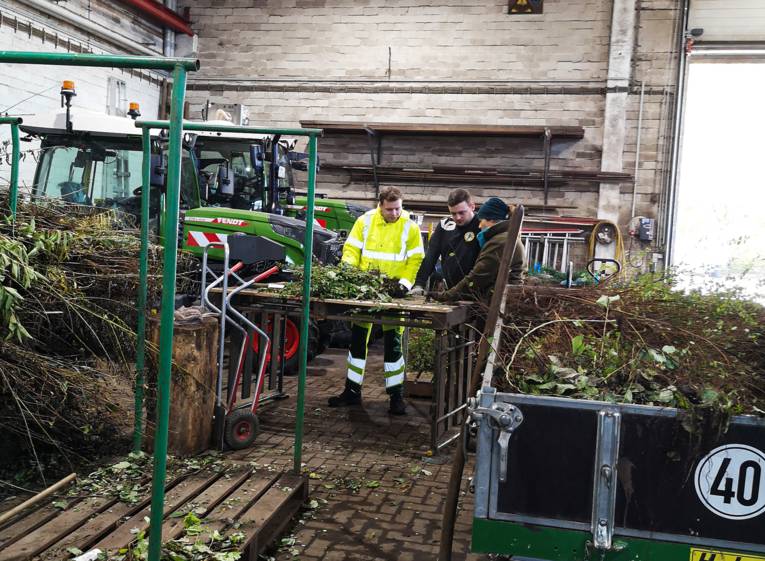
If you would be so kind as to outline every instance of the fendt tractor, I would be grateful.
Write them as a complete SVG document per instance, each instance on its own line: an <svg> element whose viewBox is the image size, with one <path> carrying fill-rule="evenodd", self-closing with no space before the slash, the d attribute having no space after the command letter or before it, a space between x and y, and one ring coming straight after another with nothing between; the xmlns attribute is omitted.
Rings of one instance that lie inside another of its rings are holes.
<svg viewBox="0 0 765 561"><path fill-rule="evenodd" d="M182 158L180 203L181 213L180 247L199 256L211 241L225 241L231 234L244 234L266 238L284 246L286 259L281 276L289 275L290 268L302 265L305 257L303 253L305 198L295 195L291 163L300 158L290 153L293 141L268 136L202 132L184 135ZM26 117L21 130L27 135L23 140L37 139L42 143L31 193L33 200L52 198L78 204L114 208L137 218L140 214L142 163L141 131L131 118L105 115L70 106L71 94L66 101L66 110ZM322 263L335 263L339 258L345 233L365 208L323 198L317 206L313 248L314 258ZM149 222L151 231L159 237L163 219L162 194L165 188L167 142L161 133L152 133L151 189ZM299 336L298 322L287 319L285 370L295 371ZM319 337L311 337L309 357L321 352L338 326L321 325ZM263 262L253 265L252 273L260 272L274 263ZM222 257L222 251L212 249L208 252L211 259ZM131 104L130 115L138 115L138 107Z"/></svg>

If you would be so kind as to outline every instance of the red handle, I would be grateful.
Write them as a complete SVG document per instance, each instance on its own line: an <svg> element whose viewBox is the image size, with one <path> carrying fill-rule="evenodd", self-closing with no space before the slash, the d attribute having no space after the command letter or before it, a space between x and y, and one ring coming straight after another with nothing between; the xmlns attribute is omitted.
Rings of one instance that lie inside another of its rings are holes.
<svg viewBox="0 0 765 561"><path fill-rule="evenodd" d="M279 266L274 266L256 276L253 280L255 282L259 282L271 276L279 271Z"/></svg>

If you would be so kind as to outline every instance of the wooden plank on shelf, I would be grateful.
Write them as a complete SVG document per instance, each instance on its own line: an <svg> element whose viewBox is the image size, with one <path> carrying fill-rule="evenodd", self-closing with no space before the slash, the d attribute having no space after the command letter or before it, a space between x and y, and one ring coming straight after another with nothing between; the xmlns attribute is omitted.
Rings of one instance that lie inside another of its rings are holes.
<svg viewBox="0 0 765 561"><path fill-rule="evenodd" d="M23 517L12 522L0 531L0 550L4 550L11 545L50 521L56 517L62 511L51 504L56 500L52 497L49 502L39 505L37 509L27 512Z"/></svg>
<svg viewBox="0 0 765 561"><path fill-rule="evenodd" d="M423 123L340 121L325 121L301 120L300 125L305 128L322 128L325 134L365 134L367 129L387 135L427 135L450 136L493 136L516 137L540 137L545 134L545 129L549 127L553 138L559 138L580 139L584 137L584 128L580 126L566 126L552 125L548 126L532 125L496 125L474 124Z"/></svg>
<svg viewBox="0 0 765 561"><path fill-rule="evenodd" d="M202 520L204 531L199 537L200 541L207 542L215 531L221 532L242 514L276 483L281 475L280 473L275 474L253 471L245 481L238 487L224 500L220 503L207 515Z"/></svg>
<svg viewBox="0 0 765 561"><path fill-rule="evenodd" d="M200 495L187 503L188 511L194 511L199 518L205 518L226 499L232 496L253 473L252 468L244 466L227 472ZM168 518L163 527L163 540L175 539L182 535L184 530L184 517Z"/></svg>
<svg viewBox="0 0 765 561"><path fill-rule="evenodd" d="M83 525L92 517L111 507L117 502L117 498L99 497L87 499L79 503L74 507L61 512L47 523L39 527L11 545L3 548L0 552L0 561L23 561L31 559L48 549L69 535Z"/></svg>
<svg viewBox="0 0 765 561"><path fill-rule="evenodd" d="M44 561L57 561L68 556L67 548L75 548L85 551L91 549L91 545L117 527L121 520L127 519L150 504L151 498L147 491L136 504L128 504L121 502L114 503L90 518L82 525L40 554L40 559ZM179 476L167 483L166 489L170 489L182 480L183 476ZM148 479L141 483L148 483Z"/></svg>
<svg viewBox="0 0 765 561"><path fill-rule="evenodd" d="M256 561L259 554L264 551L287 526L298 511L308 495L308 486L305 478L299 476L284 474L248 510L241 515L237 521L240 525L239 529L246 534L243 560Z"/></svg>
<svg viewBox="0 0 765 561"><path fill-rule="evenodd" d="M188 477L165 494L164 511L165 516L177 510L188 501L199 494L217 480L221 474L217 473L202 472ZM142 531L148 530L149 524L146 520L150 515L150 507L149 505L124 522L113 531L94 544L90 549L113 550L127 547L135 538L135 529Z"/></svg>
<svg viewBox="0 0 765 561"><path fill-rule="evenodd" d="M202 520L203 533L197 538L201 541L209 541L215 531L242 530L247 537L241 548L254 560L286 526L299 510L307 495L306 479L287 474L255 472L249 465L240 465L223 472L204 471L177 478L169 483L165 498L163 536L165 540L178 539L184 532L183 518L168 516L176 512L184 514L193 510ZM18 528L35 528L0 551L0 561L58 560L70 557L66 549L75 547L83 551L98 549L109 552L126 547L134 540L137 531L147 531L150 497L146 496L136 505L127 505L112 497L91 497L79 501L76 507L54 513L54 518L48 519L47 510L44 517L31 517L25 526L13 525Z"/></svg>

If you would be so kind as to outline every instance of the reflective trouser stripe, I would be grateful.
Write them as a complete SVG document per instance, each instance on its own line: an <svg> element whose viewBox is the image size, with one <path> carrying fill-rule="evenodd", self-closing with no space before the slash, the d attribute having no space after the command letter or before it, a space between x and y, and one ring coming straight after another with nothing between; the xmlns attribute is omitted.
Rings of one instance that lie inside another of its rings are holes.
<svg viewBox="0 0 765 561"><path fill-rule="evenodd" d="M352 381L360 385L363 383L364 372L366 360L352 357L349 351L347 362L347 378Z"/></svg>
<svg viewBox="0 0 765 561"><path fill-rule="evenodd" d="M405 360L401 352L401 335L404 331L403 327L384 325L384 357L385 385L386 389L402 385L404 381L405 367ZM367 345L373 324L360 322L352 324L352 335L350 349L347 360L347 379L360 385L363 383L366 360Z"/></svg>
<svg viewBox="0 0 765 561"><path fill-rule="evenodd" d="M398 386L402 385L404 382L404 373L390 375L386 375L385 381L385 385L386 389L389 389Z"/></svg>
<svg viewBox="0 0 765 561"><path fill-rule="evenodd" d="M405 361L403 356L394 362L384 362L385 378L385 385L386 389L403 384L404 380L405 366Z"/></svg>
<svg viewBox="0 0 765 561"><path fill-rule="evenodd" d="M364 377L363 372L359 373L353 370L349 367L347 374L347 379L359 385L363 385L363 379Z"/></svg>

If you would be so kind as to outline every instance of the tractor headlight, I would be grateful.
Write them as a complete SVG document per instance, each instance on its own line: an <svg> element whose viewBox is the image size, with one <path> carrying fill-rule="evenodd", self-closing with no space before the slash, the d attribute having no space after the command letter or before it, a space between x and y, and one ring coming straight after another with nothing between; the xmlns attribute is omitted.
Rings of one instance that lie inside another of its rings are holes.
<svg viewBox="0 0 765 561"><path fill-rule="evenodd" d="M305 233L305 228L300 226L281 223L274 223L273 221L271 225L274 232L279 235L290 238L303 244Z"/></svg>
<svg viewBox="0 0 765 561"><path fill-rule="evenodd" d="M346 203L346 208L349 214L355 218L358 218L364 214L370 209L365 207L353 204Z"/></svg>

